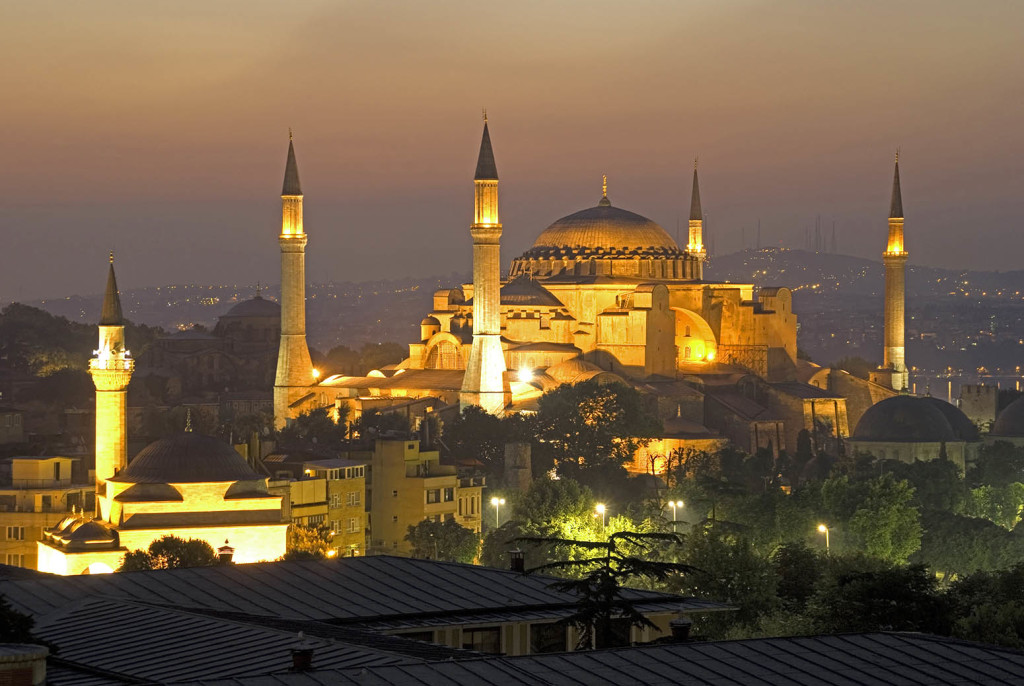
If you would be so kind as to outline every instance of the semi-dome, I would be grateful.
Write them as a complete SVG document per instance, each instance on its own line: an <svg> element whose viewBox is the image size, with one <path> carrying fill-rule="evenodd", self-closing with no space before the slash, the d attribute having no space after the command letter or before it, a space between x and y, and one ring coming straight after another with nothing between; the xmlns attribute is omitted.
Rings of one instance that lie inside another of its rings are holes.
<svg viewBox="0 0 1024 686"><path fill-rule="evenodd" d="M958 440L943 411L933 404L933 399L902 395L888 398L870 407L860 419L851 438L856 441L895 442L921 442L929 443Z"/></svg>
<svg viewBox="0 0 1024 686"><path fill-rule="evenodd" d="M250 299L242 301L233 306L222 318L253 317L272 317L279 318L281 312L279 303L266 299L259 295Z"/></svg>
<svg viewBox="0 0 1024 686"><path fill-rule="evenodd" d="M541 233L534 243L533 248L577 248L597 250L679 251L678 246L668 233L658 224L643 216L614 206L601 204L569 215L556 221Z"/></svg>
<svg viewBox="0 0 1024 686"><path fill-rule="evenodd" d="M217 439L190 432L187 432L155 441L140 451L124 470L111 480L126 483L162 483L166 484L183 483L224 482L257 480L261 478L230 445Z"/></svg>
<svg viewBox="0 0 1024 686"><path fill-rule="evenodd" d="M1001 437L1024 438L1024 395L1009 404L998 416L990 431L990 435L996 437Z"/></svg>

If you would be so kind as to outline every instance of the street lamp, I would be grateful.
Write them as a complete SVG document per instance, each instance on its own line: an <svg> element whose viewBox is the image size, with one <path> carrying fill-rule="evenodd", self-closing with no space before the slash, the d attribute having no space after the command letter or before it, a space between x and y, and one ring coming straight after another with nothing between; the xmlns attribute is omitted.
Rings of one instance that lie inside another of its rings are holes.
<svg viewBox="0 0 1024 686"><path fill-rule="evenodd" d="M820 533L824 533L825 537L826 545L826 551L829 551L830 547L829 536L829 528L824 524L819 524L817 529Z"/></svg>
<svg viewBox="0 0 1024 686"><path fill-rule="evenodd" d="M503 498L496 497L492 497L490 501L491 505L495 507L495 523L496 528L500 526L499 516L500 510L500 506L505 504L506 500Z"/></svg>
<svg viewBox="0 0 1024 686"><path fill-rule="evenodd" d="M670 501L668 505L672 508L673 514L673 522L675 523L677 519L677 509L680 509L684 507L684 502L680 500L675 501Z"/></svg>
<svg viewBox="0 0 1024 686"><path fill-rule="evenodd" d="M595 508L595 511L597 515L601 516L602 520L602 531L606 526L606 508L604 504L598 503Z"/></svg>

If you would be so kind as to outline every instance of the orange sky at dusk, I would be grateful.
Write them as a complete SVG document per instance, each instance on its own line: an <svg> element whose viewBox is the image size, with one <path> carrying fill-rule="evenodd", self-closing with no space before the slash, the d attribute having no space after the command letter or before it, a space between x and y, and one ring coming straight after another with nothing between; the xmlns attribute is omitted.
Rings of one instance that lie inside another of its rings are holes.
<svg viewBox="0 0 1024 686"><path fill-rule="evenodd" d="M108 249L118 250L121 288L174 283L277 283L279 198L289 126L293 128L305 199L309 279L338 281L469 272L473 171L480 134L480 108L487 107L501 184L504 264L528 247L547 223L598 202L602 172L608 174L611 202L652 218L671 232L687 216L692 158L700 155L703 204L718 254L739 249L744 226L749 246L760 218L763 244L800 247L817 214L828 229L837 222L841 252L878 259L884 247L893 149L899 144L910 263L978 269L1021 269L1024 205L1024 70L1020 67L1024 2L952 2L274 2L6 2L0 27L1 92L0 223L6 245L0 276L0 301L100 291Z"/></svg>

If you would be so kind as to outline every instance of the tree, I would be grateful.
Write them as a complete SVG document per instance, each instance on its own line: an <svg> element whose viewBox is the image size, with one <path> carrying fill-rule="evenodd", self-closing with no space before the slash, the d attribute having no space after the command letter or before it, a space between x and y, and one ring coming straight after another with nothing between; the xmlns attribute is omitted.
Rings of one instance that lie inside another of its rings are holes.
<svg viewBox="0 0 1024 686"><path fill-rule="evenodd" d="M336 422L329 412L329 408L318 408L301 414L290 424L278 431L282 442L297 441L307 441L325 445L333 445L344 441L346 437L346 420L348 412L348 406L343 404L337 409L340 420Z"/></svg>
<svg viewBox="0 0 1024 686"><path fill-rule="evenodd" d="M530 573L547 570L578 570L583 572L582 577L554 582L551 586L557 590L575 594L578 598L574 614L562 621L577 628L579 638L576 649L583 650L593 647L600 649L628 643L628 633L624 638L615 634L616 622L623 621L629 627L655 627L653 623L634 607L633 601L623 596L624 584L631 579L646 579L664 583L672 576L694 572L694 568L687 564L646 560L638 554L650 551L653 544L678 544L682 541L679 535L672 533L647 533L622 531L611 534L605 541L590 541L550 538L522 538L522 542L577 547L593 552L595 556L582 559L551 562L529 570Z"/></svg>
<svg viewBox="0 0 1024 686"><path fill-rule="evenodd" d="M284 560L299 560L322 559L328 556L331 550L330 544L333 538L333 532L325 525L308 525L292 524L288 530L286 552L284 556Z"/></svg>
<svg viewBox="0 0 1024 686"><path fill-rule="evenodd" d="M501 474L504 466L504 441L503 421L475 405L469 405L452 421L445 423L443 433L443 441L450 456L457 461L478 460L492 478Z"/></svg>
<svg viewBox="0 0 1024 686"><path fill-rule="evenodd" d="M1015 535L989 520L958 515L934 510L923 512L924 527L920 550L912 556L916 562L927 564L932 570L943 575L947 580L982 570L993 570L1002 567L1019 553L1020 549Z"/></svg>
<svg viewBox="0 0 1024 686"><path fill-rule="evenodd" d="M1024 574L1024 564L1018 564L1009 569L992 572L979 572L968 576L952 584L946 594L955 614L954 635L969 640L1006 646L1018 649L1024 648Z"/></svg>
<svg viewBox="0 0 1024 686"><path fill-rule="evenodd" d="M633 457L638 448L646 444L661 431L662 427L655 413L648 408L638 390L619 383L603 385L591 380L573 385L563 385L546 393L540 398L536 418L536 430L539 443L538 450L545 452L552 463L561 470L563 466L592 467L607 461L615 465L622 465Z"/></svg>
<svg viewBox="0 0 1024 686"><path fill-rule="evenodd" d="M906 480L897 480L890 473L870 480L854 482L846 476L829 478L821 488L823 511L830 525L842 531L842 536L833 536L832 549L866 552L870 555L895 562L903 562L920 547L921 531L919 510L913 505L914 490Z"/></svg>
<svg viewBox="0 0 1024 686"><path fill-rule="evenodd" d="M195 539L184 540L172 535L167 535L151 543L147 550L136 550L128 552L118 571L138 571L175 568L212 566L220 563L218 555L206 541Z"/></svg>
<svg viewBox="0 0 1024 686"><path fill-rule="evenodd" d="M410 525L404 539L413 545L412 555L418 558L457 562L469 564L473 562L479 551L479 535L451 519L440 522L425 520L414 526Z"/></svg>
<svg viewBox="0 0 1024 686"><path fill-rule="evenodd" d="M986 485L971 490L964 508L965 514L971 516L985 518L1009 530L1014 528L1021 518L1024 507L1024 484L1017 481L998 486Z"/></svg>
<svg viewBox="0 0 1024 686"><path fill-rule="evenodd" d="M819 552L802 543L786 543L778 547L771 556L770 561L777 577L777 595L786 611L793 613L803 612L809 599L813 594L817 585L823 574L825 562Z"/></svg>
<svg viewBox="0 0 1024 686"><path fill-rule="evenodd" d="M819 584L818 590L808 603L807 612L815 632L827 633L889 631L916 631L942 635L950 633L952 619L949 604L938 591L935 577L922 565L892 566L880 560L865 559L861 557L841 558L834 557L829 560L825 577Z"/></svg>
<svg viewBox="0 0 1024 686"><path fill-rule="evenodd" d="M375 409L371 409L363 412L361 416L352 423L351 427L353 433L363 437L373 436L392 431L408 433L411 429L407 416L394 412L381 412Z"/></svg>

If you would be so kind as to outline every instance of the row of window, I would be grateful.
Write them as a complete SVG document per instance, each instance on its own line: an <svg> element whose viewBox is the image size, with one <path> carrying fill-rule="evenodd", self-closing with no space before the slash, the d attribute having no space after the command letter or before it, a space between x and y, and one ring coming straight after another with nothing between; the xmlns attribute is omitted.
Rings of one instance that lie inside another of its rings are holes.
<svg viewBox="0 0 1024 686"><path fill-rule="evenodd" d="M6 540L25 540L25 527L9 526L6 529Z"/></svg>
<svg viewBox="0 0 1024 686"><path fill-rule="evenodd" d="M345 493L344 505L349 507L360 505L361 499L361 494L357 491L353 491ZM332 494L330 498L330 508L338 508L342 507L342 499L341 494Z"/></svg>
<svg viewBox="0 0 1024 686"><path fill-rule="evenodd" d="M351 534L360 532L362 529L360 521L360 518L349 518L344 521L345 525L345 533ZM343 523L339 520L332 520L331 525L331 530L337 533L341 531L340 524Z"/></svg>
<svg viewBox="0 0 1024 686"><path fill-rule="evenodd" d="M467 498L460 498L458 505L458 513L460 516L475 515L479 513L479 498L476 496L472 496Z"/></svg>
<svg viewBox="0 0 1024 686"><path fill-rule="evenodd" d="M426 492L426 504L433 504L443 502L451 502L455 500L455 488L445 488L443 489L428 489Z"/></svg>
<svg viewBox="0 0 1024 686"><path fill-rule="evenodd" d="M530 654L565 652L568 648L567 626L554 622L533 624L529 625ZM462 629L462 648L488 654L501 654L505 652L502 648L502 626L466 628ZM406 638L427 642L434 642L434 631L426 630L400 634ZM613 633L621 634L621 626L613 627ZM623 645L628 645L629 636L627 632ZM617 641L623 637L616 636Z"/></svg>

